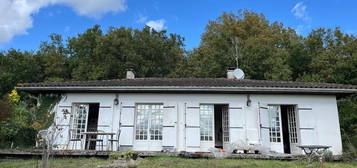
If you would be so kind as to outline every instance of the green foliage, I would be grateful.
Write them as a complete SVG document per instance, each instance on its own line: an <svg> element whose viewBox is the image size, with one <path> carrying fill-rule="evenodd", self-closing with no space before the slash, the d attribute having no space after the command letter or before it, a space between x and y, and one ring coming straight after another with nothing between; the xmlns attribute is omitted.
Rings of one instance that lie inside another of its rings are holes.
<svg viewBox="0 0 357 168"><path fill-rule="evenodd" d="M113 160L117 160L121 158L122 156L121 152L111 152L109 155L109 159Z"/></svg>
<svg viewBox="0 0 357 168"><path fill-rule="evenodd" d="M190 59L193 70L193 76L202 77L225 77L226 71L229 67L236 67L236 62L232 52L234 46L232 42L236 38L239 58L239 67L246 72L247 78L256 79L287 80L291 79L291 69L287 63L290 55L289 50L292 44L296 43L299 39L292 29L283 27L282 23L271 23L261 14L250 12L246 10L242 11L240 10L237 15L230 13L225 13L216 20L209 22L206 28L206 32L202 36L202 41L200 46L192 52L192 56Z"/></svg>
<svg viewBox="0 0 357 168"><path fill-rule="evenodd" d="M354 156L352 157L357 158L357 95L355 95L338 101L339 110L339 114L340 124L342 136L344 150L348 153L349 153L349 156Z"/></svg>
<svg viewBox="0 0 357 168"><path fill-rule="evenodd" d="M137 77L162 77L167 76L175 70L178 64L183 58L183 40L180 36L173 34L167 35L165 31L158 32L147 27L146 27L141 30L121 27L116 29L114 28L110 28L107 34L103 34L98 24L84 33L70 39L68 43L71 57L69 59L71 63L72 73L73 80L88 80L124 78L127 67L128 68L134 68Z"/></svg>
<svg viewBox="0 0 357 168"><path fill-rule="evenodd" d="M41 102L41 106L36 106L36 104L25 97L25 101L21 101L18 103L12 103L11 99L6 101L8 103L11 112L9 118L7 118L6 122L0 122L0 148L18 148L25 148L33 146L35 143L35 138L38 131L47 128L53 123L54 115L48 112L53 109L54 105L60 100L61 96L57 95L46 95L48 96L43 96L38 100Z"/></svg>
<svg viewBox="0 0 357 168"><path fill-rule="evenodd" d="M124 152L124 157L126 160L130 160L131 159L136 160L138 156L138 152L137 154L136 152L132 150L128 150Z"/></svg>
<svg viewBox="0 0 357 168"><path fill-rule="evenodd" d="M18 103L20 101L20 97L15 89L14 90L13 89L9 95L8 94L9 102L12 103Z"/></svg>

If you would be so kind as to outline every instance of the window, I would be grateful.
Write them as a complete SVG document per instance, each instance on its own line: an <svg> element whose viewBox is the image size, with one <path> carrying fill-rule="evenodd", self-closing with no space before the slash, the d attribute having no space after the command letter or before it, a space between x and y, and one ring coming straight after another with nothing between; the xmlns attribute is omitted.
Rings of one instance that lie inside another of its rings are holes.
<svg viewBox="0 0 357 168"><path fill-rule="evenodd" d="M297 136L296 124L296 120L295 107L293 106L287 108L288 119L289 135L290 143L298 143Z"/></svg>
<svg viewBox="0 0 357 168"><path fill-rule="evenodd" d="M214 105L200 105L200 137L201 141L212 141L213 139L213 123L214 109Z"/></svg>
<svg viewBox="0 0 357 168"><path fill-rule="evenodd" d="M270 138L270 142L281 142L281 137L280 128L281 130L280 121L280 106L268 106L269 117L270 121L270 126L269 130Z"/></svg>
<svg viewBox="0 0 357 168"><path fill-rule="evenodd" d="M150 139L151 140L162 140L162 135L163 115L163 105L161 104L137 104L137 113L136 134L136 140L148 140L149 137Z"/></svg>
<svg viewBox="0 0 357 168"><path fill-rule="evenodd" d="M85 132L87 122L87 118L89 109L89 105L87 104L74 104L74 111L72 123L72 133L71 135L73 139L76 139L83 138L83 137L82 133Z"/></svg>

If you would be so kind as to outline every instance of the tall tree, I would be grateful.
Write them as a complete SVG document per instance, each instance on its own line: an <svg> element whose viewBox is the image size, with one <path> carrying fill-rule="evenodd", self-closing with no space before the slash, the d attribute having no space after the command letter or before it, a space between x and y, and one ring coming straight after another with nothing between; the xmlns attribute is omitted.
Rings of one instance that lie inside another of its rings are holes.
<svg viewBox="0 0 357 168"><path fill-rule="evenodd" d="M38 82L42 81L42 73L40 68L40 64L37 60L36 56L32 53L28 52L23 52L13 49L11 49L6 52L0 53L0 97L1 97L13 89L16 84L17 83L34 82Z"/></svg>
<svg viewBox="0 0 357 168"><path fill-rule="evenodd" d="M67 58L67 49L65 45L64 47L63 41L61 36L57 34L51 34L50 37L50 41L48 42L43 42L40 44L40 48L37 54L41 63L43 70L43 77L45 81L63 81L69 79L69 70Z"/></svg>
<svg viewBox="0 0 357 168"><path fill-rule="evenodd" d="M202 36L202 40L200 46L193 51L191 61L195 65L194 69L193 76L208 77L224 77L227 67L236 67L235 58L233 52L236 43L238 47L239 67L245 71L248 78L257 79L287 80L291 79L291 70L287 63L290 55L289 51L291 47L299 38L293 29L284 27L282 23L275 22L270 24L263 14L259 14L245 10L240 10L237 15L232 13L225 13L214 21L210 21L206 28L206 32Z"/></svg>
<svg viewBox="0 0 357 168"><path fill-rule="evenodd" d="M72 79L77 80L86 80L101 79L103 73L99 66L97 66L102 60L102 56L95 54L95 50L97 46L100 41L99 39L104 35L99 25L95 25L93 28L87 29L84 33L80 34L76 37L70 38L68 42L68 46L70 55L70 64Z"/></svg>

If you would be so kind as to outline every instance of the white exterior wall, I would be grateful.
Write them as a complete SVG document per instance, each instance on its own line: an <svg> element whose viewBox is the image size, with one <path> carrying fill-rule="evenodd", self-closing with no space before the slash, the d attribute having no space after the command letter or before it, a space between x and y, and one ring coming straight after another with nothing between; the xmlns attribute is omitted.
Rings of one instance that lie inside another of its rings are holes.
<svg viewBox="0 0 357 168"><path fill-rule="evenodd" d="M250 107L246 106L247 94L166 94L132 93L118 93L119 105L114 105L115 93L68 93L60 102L57 107L56 120L63 128L60 137L57 141L60 149L65 147L68 143L69 114L65 120L62 110L67 109L71 112L73 103L100 103L98 129L101 130L116 133L119 127L119 120L122 125L121 129L122 133L120 139L121 149L133 148L135 150L160 150L164 148L144 148L151 145L137 142L134 138L135 132L135 103L162 103L164 106L164 113L169 113L177 116L170 116L170 122L163 121L168 126L164 130L163 146L172 146L177 151L201 151L206 149L197 148L197 142L192 141L195 135L189 137L187 127L185 130L185 113L190 114L197 112L197 108L201 104L229 104L230 128L230 142L234 142L238 140L242 140L250 144L261 144L260 134L259 113L259 106L272 104L285 105L296 105L298 109L297 113L300 129L298 129L299 143L303 145L311 145L315 144L332 146L331 150L336 154L342 154L342 147L337 107L336 97L329 95L265 95L251 94L250 98L252 102ZM192 127L189 132L195 132L199 134L199 128ZM194 118L194 116L186 116L186 122ZM165 133L170 135L165 137Z"/></svg>

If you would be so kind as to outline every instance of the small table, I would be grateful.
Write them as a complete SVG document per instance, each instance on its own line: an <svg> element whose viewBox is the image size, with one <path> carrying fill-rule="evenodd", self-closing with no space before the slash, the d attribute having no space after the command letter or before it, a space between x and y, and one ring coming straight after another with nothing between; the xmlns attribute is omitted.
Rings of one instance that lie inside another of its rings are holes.
<svg viewBox="0 0 357 168"><path fill-rule="evenodd" d="M91 141L92 137L92 136L89 135L98 135L96 136L100 135L107 136L107 139L110 139L108 138L110 135L111 140L115 134L116 133L110 132L104 132L98 131L94 131L92 132L85 132L81 133L85 136L84 140L85 142L88 141L88 142L85 147L85 149L89 149L89 145ZM103 143L102 145L102 150L103 148Z"/></svg>
<svg viewBox="0 0 357 168"><path fill-rule="evenodd" d="M326 150L332 146L318 145L301 145L297 147L301 148L308 157L308 162L311 163L311 161L313 154L317 154L319 156L320 166L322 168L323 168L323 155Z"/></svg>

